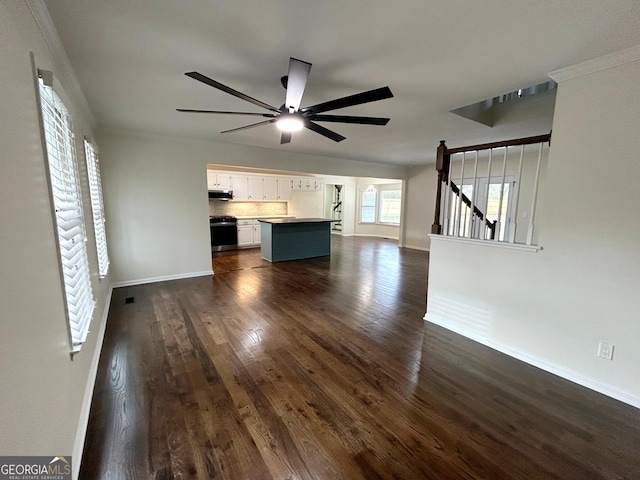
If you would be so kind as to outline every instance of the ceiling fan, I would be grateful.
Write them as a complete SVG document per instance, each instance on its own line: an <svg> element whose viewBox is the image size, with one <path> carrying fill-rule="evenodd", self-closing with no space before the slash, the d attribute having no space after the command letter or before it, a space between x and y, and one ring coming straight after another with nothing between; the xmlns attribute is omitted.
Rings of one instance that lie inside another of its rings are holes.
<svg viewBox="0 0 640 480"><path fill-rule="evenodd" d="M259 116L269 119L260 122L237 128L226 130L220 133L235 132L274 123L282 130L280 143L285 144L291 141L292 132L306 128L337 142L343 141L345 137L314 122L333 122L372 125L386 125L390 118L336 115L325 115L321 113L393 97L392 93L388 86L352 95L306 107L300 108L302 98L308 79L312 64L290 57L288 75L281 78L281 82L286 91L285 103L279 108L270 105L253 98L194 71L185 73L187 76L253 104L270 111L269 113L238 112L188 109L176 109L180 112L237 115Z"/></svg>

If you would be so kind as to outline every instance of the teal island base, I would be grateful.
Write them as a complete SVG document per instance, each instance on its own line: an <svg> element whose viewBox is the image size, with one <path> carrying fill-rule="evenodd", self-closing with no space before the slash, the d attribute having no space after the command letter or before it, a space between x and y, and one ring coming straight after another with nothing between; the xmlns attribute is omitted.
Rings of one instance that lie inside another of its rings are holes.
<svg viewBox="0 0 640 480"><path fill-rule="evenodd" d="M326 256L330 255L331 241L330 225L334 220L315 218L283 218L279 219L261 219L261 254L263 258L271 262L276 262Z"/></svg>

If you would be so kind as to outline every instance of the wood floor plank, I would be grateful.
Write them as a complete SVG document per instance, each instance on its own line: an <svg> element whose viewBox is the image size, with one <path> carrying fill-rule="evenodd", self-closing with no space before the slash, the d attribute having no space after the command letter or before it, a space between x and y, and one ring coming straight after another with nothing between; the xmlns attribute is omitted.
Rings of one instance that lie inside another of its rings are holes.
<svg viewBox="0 0 640 480"><path fill-rule="evenodd" d="M400 248L384 239L332 237L332 256L272 264L261 259L259 249L217 253L212 264L216 275L114 289L97 378L80 474L80 480L131 479L319 480L518 479L640 479L640 416L638 410L537 369L423 320L429 253Z"/></svg>

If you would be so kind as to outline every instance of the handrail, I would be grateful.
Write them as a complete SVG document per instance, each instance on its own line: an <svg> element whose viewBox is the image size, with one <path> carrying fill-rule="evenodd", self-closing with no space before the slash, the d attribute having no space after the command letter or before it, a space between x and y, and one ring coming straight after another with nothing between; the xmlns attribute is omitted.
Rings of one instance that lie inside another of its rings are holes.
<svg viewBox="0 0 640 480"><path fill-rule="evenodd" d="M551 132L547 134L503 141L475 145L455 148L447 148L445 145L445 153L449 155L466 152L485 150L496 148L534 144L543 143L550 143L551 137ZM443 144L444 140L440 143Z"/></svg>
<svg viewBox="0 0 640 480"><path fill-rule="evenodd" d="M497 221L492 222L487 219L482 211L480 210L474 204L473 210L473 214L477 216L480 220L484 222L489 229L491 233L490 239L495 239L495 232ZM467 207L471 208L471 201L465 194L461 192L459 187L453 182L449 182L449 185L452 192L461 198L462 202L464 202Z"/></svg>

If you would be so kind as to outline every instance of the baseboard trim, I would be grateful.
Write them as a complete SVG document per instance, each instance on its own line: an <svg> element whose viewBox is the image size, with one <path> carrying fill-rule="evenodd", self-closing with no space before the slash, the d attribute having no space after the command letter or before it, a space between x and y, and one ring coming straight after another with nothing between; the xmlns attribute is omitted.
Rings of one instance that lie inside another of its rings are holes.
<svg viewBox="0 0 640 480"><path fill-rule="evenodd" d="M398 237L394 237L385 235L373 234L361 234L355 233L351 236L362 237L371 237L384 239L389 240L393 240L398 241L399 239Z"/></svg>
<svg viewBox="0 0 640 480"><path fill-rule="evenodd" d="M192 272L181 274L172 275L155 277L151 277L131 280L127 280L113 283L112 288L117 288L144 284L151 283L197 277L202 276L214 275L213 270L209 270L205 271L197 272Z"/></svg>
<svg viewBox="0 0 640 480"><path fill-rule="evenodd" d="M444 320L425 313L424 320L437 325L517 359L577 384L640 409L640 397L619 388L584 375L567 368L548 361L513 348L507 345L462 329L450 325Z"/></svg>
<svg viewBox="0 0 640 480"><path fill-rule="evenodd" d="M429 252L431 248L427 247L422 247L406 244L403 245L400 245L401 248L407 248L422 251Z"/></svg>
<svg viewBox="0 0 640 480"><path fill-rule="evenodd" d="M73 461L72 464L73 469L72 478L77 480L79 473L84 447L94 389L102 346L106 329L107 320L111 302L113 286L110 286L105 300L105 304L97 336L96 344L85 388L78 425L75 438L72 456Z"/></svg>

